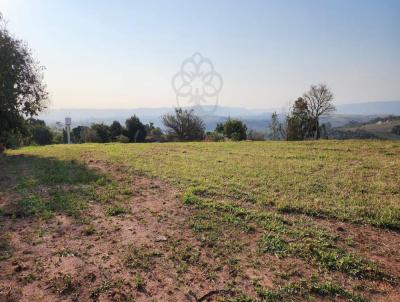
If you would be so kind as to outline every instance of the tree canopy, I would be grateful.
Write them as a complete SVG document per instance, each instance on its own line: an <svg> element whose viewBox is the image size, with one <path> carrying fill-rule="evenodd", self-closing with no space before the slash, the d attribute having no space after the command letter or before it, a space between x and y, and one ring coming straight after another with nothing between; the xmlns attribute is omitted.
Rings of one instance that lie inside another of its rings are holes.
<svg viewBox="0 0 400 302"><path fill-rule="evenodd" d="M31 51L24 42L13 37L8 31L2 16L0 13L0 149L4 146L8 135L12 133L26 131L25 124L25 119L36 115L41 111L46 108L46 101L48 97L45 84L43 82L43 68L33 57Z"/></svg>
<svg viewBox="0 0 400 302"><path fill-rule="evenodd" d="M199 116L195 115L193 110L184 110L181 108L175 108L175 114L167 114L162 117L162 121L164 125L167 129L167 134L172 138L176 140L183 141L191 141L200 140L204 139L205 135L205 125L203 121Z"/></svg>

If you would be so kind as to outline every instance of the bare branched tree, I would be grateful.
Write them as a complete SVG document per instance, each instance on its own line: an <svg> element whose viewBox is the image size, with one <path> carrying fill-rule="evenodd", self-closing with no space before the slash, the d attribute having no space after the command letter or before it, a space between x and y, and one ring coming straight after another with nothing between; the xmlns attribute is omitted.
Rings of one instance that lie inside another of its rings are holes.
<svg viewBox="0 0 400 302"><path fill-rule="evenodd" d="M310 117L312 118L314 122L315 136L316 140L320 138L320 132L319 119L321 115L336 111L335 105L334 107L333 102L334 97L333 94L325 84L320 84L318 85L311 85L309 92L304 93L303 98L307 103Z"/></svg>

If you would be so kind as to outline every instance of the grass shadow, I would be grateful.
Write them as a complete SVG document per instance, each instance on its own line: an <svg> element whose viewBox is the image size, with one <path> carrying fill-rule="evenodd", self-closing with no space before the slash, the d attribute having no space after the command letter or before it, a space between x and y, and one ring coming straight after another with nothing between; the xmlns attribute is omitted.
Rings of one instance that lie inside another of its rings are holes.
<svg viewBox="0 0 400 302"><path fill-rule="evenodd" d="M56 212L62 212L68 215L79 217L87 207L89 201L96 198L96 189L106 185L111 182L105 175L101 174L74 160L61 160L49 157L47 158L23 155L10 155L0 158L0 170L2 171L0 179L0 188L3 196L4 204L0 204L0 214L17 218L37 216L45 218L51 218Z"/></svg>

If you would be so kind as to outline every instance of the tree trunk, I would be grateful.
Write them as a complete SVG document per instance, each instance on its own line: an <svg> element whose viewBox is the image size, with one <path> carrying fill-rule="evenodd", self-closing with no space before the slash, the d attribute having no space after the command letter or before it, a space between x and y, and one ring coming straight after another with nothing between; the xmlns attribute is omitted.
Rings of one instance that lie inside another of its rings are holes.
<svg viewBox="0 0 400 302"><path fill-rule="evenodd" d="M319 122L319 118L317 118L315 124L316 122L316 140L319 140L320 136L320 131Z"/></svg>

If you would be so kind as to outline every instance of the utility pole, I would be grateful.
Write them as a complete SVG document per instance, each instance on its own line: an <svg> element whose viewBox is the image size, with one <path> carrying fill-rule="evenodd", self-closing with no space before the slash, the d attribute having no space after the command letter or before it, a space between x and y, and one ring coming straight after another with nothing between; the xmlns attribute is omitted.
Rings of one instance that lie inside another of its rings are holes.
<svg viewBox="0 0 400 302"><path fill-rule="evenodd" d="M72 143L70 141L70 133L71 119L70 117L66 117L65 120L65 124L67 136L67 140L68 144Z"/></svg>

